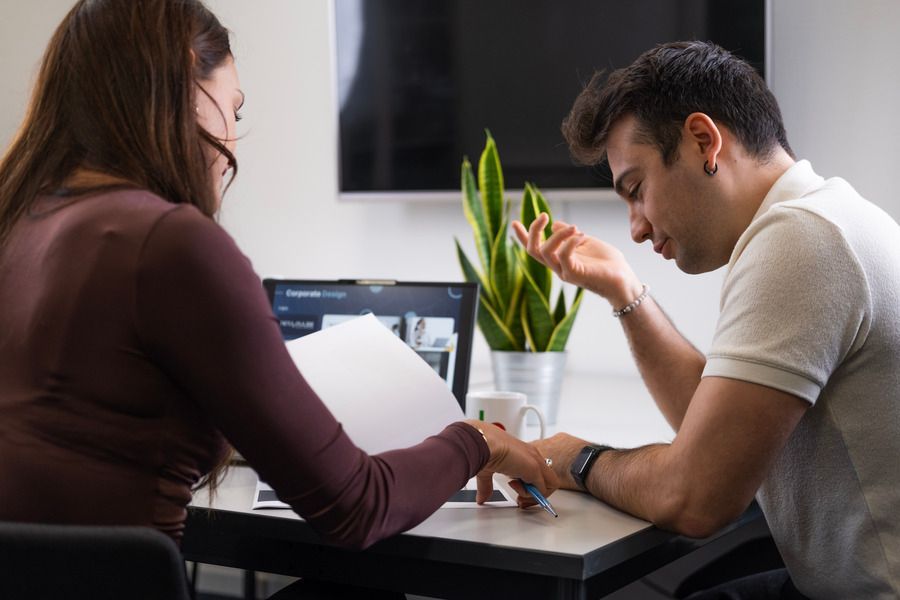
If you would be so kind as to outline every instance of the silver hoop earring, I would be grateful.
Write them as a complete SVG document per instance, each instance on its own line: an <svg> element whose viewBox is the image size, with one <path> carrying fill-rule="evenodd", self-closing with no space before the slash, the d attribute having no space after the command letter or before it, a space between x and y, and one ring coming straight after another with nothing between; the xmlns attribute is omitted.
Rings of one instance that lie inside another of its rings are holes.
<svg viewBox="0 0 900 600"><path fill-rule="evenodd" d="M704 171L707 175L712 176L716 174L718 170L718 166L717 162L711 170L708 166L708 161L705 161L703 167Z"/></svg>

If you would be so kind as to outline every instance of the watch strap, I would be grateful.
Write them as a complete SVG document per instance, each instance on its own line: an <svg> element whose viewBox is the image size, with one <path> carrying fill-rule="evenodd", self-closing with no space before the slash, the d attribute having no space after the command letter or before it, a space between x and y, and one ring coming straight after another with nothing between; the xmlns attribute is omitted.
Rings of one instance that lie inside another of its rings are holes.
<svg viewBox="0 0 900 600"><path fill-rule="evenodd" d="M586 481L590 471L598 457L604 452L614 448L604 445L586 445L581 450L572 465L570 473L577 485L586 491Z"/></svg>

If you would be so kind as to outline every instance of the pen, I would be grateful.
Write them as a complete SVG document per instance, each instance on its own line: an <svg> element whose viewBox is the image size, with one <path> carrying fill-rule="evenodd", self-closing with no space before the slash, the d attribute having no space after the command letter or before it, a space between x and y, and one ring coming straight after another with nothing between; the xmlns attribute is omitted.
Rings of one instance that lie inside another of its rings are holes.
<svg viewBox="0 0 900 600"><path fill-rule="evenodd" d="M538 502L541 507L555 517L558 518L558 514L547 499L543 496L537 488L531 484L525 482L520 479L519 481L527 492Z"/></svg>

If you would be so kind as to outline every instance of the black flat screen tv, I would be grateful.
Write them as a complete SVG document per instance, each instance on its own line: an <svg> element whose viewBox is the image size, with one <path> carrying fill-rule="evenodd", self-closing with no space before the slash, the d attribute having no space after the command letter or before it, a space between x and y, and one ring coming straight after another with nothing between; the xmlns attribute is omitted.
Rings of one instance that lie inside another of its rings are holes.
<svg viewBox="0 0 900 600"><path fill-rule="evenodd" d="M459 198L460 163L464 155L476 164L489 129L497 142L508 190L521 189L526 180L538 185L552 200L598 194L596 189L611 187L609 172L604 166L588 167L573 165L559 127L577 95L596 70L612 70L629 64L642 52L662 42L692 39L712 40L747 60L765 77L767 0L332 0L338 112L339 192L343 199Z"/></svg>

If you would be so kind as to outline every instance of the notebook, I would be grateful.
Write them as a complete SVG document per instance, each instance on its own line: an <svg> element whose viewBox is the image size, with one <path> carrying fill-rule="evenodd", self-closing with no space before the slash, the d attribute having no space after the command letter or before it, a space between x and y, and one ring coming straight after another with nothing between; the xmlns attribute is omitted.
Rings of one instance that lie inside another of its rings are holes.
<svg viewBox="0 0 900 600"><path fill-rule="evenodd" d="M285 342L335 325L357 316L372 313L383 325L407 344L444 379L464 411L469 374L478 296L477 284L453 282L402 282L390 280L345 280L329 281L267 278L263 282Z"/></svg>

